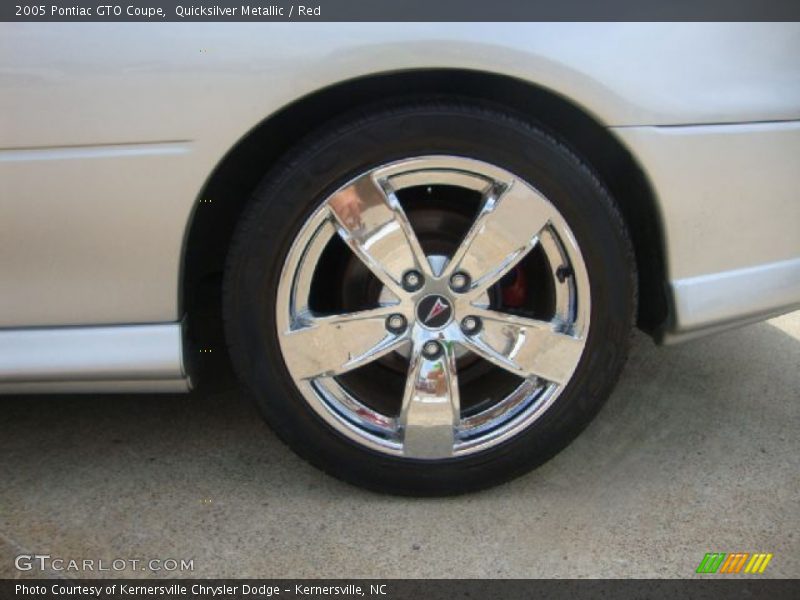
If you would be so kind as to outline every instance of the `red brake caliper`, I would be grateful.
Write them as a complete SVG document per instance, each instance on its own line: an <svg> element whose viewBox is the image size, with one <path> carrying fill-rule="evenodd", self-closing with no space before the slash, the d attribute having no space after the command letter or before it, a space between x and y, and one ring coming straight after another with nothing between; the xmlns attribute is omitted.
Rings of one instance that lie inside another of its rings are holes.
<svg viewBox="0 0 800 600"><path fill-rule="evenodd" d="M510 284L503 285L501 289L502 293L502 302L504 306L512 308L518 308L523 306L527 298L527 287L525 274L520 265L518 265L509 274L513 279Z"/></svg>

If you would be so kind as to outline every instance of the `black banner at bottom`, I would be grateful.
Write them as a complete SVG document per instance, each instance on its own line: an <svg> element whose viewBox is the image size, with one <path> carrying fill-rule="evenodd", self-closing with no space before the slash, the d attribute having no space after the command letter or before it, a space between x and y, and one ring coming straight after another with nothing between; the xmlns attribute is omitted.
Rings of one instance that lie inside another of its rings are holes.
<svg viewBox="0 0 800 600"><path fill-rule="evenodd" d="M235 599L267 600L273 598L296 599L329 599L352 600L367 598L374 600L485 599L522 599L539 598L573 600L584 598L689 599L708 600L745 598L779 600L800 598L800 580L752 579L635 580L314 580L261 579L121 580L97 579L21 580L0 580L0 598L56 600L88 599L115 600L166 599L230 600Z"/></svg>

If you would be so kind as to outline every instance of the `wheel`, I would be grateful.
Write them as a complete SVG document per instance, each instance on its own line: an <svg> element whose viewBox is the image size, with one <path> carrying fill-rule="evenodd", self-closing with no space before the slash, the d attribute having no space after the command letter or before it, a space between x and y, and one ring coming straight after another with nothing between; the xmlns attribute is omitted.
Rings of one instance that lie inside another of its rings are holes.
<svg viewBox="0 0 800 600"><path fill-rule="evenodd" d="M524 473L556 454L586 426L609 394L625 361L636 302L635 267L631 245L616 205L586 165L560 143L529 122L489 107L438 97L382 106L352 115L307 140L262 180L239 224L227 261L224 288L224 318L232 361L275 432L302 457L337 477L378 491L417 495L453 494L488 487Z"/></svg>

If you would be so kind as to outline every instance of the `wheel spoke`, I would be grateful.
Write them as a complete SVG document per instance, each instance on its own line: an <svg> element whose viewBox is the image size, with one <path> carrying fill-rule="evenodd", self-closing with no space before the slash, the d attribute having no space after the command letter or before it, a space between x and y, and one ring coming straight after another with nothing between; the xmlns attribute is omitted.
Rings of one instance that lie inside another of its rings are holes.
<svg viewBox="0 0 800 600"><path fill-rule="evenodd" d="M563 385L568 381L577 365L583 351L585 341L557 331L552 323L510 315L490 310L474 309L473 313L482 319L482 327L479 333L471 336L465 336L464 343L472 350L487 360L516 374L526 378L534 376Z"/></svg>
<svg viewBox="0 0 800 600"><path fill-rule="evenodd" d="M465 271L473 279L470 295L475 296L485 290L515 266L537 243L539 233L550 219L552 208L544 198L521 182L514 181L503 191L495 185L486 195L483 207L449 265L446 276L458 271Z"/></svg>
<svg viewBox="0 0 800 600"><path fill-rule="evenodd" d="M404 432L403 443L403 454L410 458L433 459L452 457L455 439L455 431L460 421L460 405L456 371L454 347L452 343L444 343L444 350L438 358L430 360L422 355L421 344L416 344L412 352L400 420Z"/></svg>
<svg viewBox="0 0 800 600"><path fill-rule="evenodd" d="M402 273L412 269L419 270L430 277L430 269L414 232L401 206L392 192L383 189L369 176L363 176L347 187L334 194L329 202L331 212L336 220L338 233L379 280L396 293L402 290Z"/></svg>
<svg viewBox="0 0 800 600"><path fill-rule="evenodd" d="M377 309L348 314L307 319L303 326L286 333L282 340L284 354L291 359L297 378L306 379L323 376L335 376L357 368L381 357L396 349L408 338L406 333L397 335L388 331L386 327L386 319L391 313L396 311L396 307L389 306Z"/></svg>

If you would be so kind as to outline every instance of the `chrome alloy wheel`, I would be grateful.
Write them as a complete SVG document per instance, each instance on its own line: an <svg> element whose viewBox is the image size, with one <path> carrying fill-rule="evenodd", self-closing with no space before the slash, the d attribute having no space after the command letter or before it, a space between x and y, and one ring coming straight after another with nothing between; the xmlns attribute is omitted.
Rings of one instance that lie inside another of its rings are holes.
<svg viewBox="0 0 800 600"><path fill-rule="evenodd" d="M424 156L385 164L360 175L332 193L301 227L283 266L277 291L276 322L284 363L305 400L327 423L348 438L377 452L414 459L443 459L481 451L507 440L531 425L556 401L572 376L582 356L589 328L590 302L588 273L573 234L555 207L532 186L507 171L484 162L455 156ZM425 252L400 200L406 189L438 189L442 186L480 195L480 205L460 244L446 257L437 252ZM373 308L332 314L315 312L311 298L323 254L337 236L381 284L380 300ZM503 309L501 302L493 301L499 284L536 249L545 257L547 284L540 287L552 291L552 309L546 318L535 318ZM391 356L408 361L396 410L379 410L342 381L344 376ZM480 361L514 376L513 388L467 411L462 405L463 385L459 385L459 369L466 360Z"/></svg>

